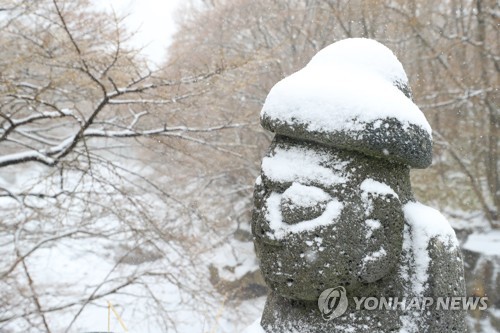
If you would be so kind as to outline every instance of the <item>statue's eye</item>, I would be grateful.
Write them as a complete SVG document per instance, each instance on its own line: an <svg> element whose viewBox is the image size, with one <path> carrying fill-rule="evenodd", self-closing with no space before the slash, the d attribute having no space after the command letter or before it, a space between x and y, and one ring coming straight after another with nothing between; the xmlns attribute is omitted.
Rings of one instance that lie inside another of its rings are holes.
<svg viewBox="0 0 500 333"><path fill-rule="evenodd" d="M314 219L323 214L328 203L332 198L330 195L320 188L313 186L308 186L298 183L294 183L282 194L281 201L281 210L283 221L289 224L293 224Z"/></svg>

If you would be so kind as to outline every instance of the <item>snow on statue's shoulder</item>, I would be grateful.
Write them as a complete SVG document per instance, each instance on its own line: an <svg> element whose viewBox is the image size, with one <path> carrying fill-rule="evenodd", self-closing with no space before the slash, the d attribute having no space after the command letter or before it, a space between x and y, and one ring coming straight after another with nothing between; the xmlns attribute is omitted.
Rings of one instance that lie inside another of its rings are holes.
<svg viewBox="0 0 500 333"><path fill-rule="evenodd" d="M427 244L431 238L437 238L446 245L457 247L459 246L455 233L453 229L447 220L438 210L417 202L410 202L405 204L403 208L406 220L412 226L412 234L418 239L414 239L415 242L421 244Z"/></svg>
<svg viewBox="0 0 500 333"><path fill-rule="evenodd" d="M426 284L429 278L428 274L431 258L428 247L432 239L438 240L450 250L458 248L459 246L454 230L443 215L437 210L417 202L409 202L403 206L403 211L407 222L411 229L411 236L406 241L405 247L411 249L414 255L415 271L414 292L418 295L424 293Z"/></svg>
<svg viewBox="0 0 500 333"><path fill-rule="evenodd" d="M311 140L333 146L358 150L368 154L393 160L421 168L429 166L431 159L431 129L424 115L412 101L407 77L401 64L389 49L376 41L362 38L342 40L327 47L314 56L307 66L279 82L273 87L268 95L261 112L261 122L264 127L276 133L292 137Z"/></svg>

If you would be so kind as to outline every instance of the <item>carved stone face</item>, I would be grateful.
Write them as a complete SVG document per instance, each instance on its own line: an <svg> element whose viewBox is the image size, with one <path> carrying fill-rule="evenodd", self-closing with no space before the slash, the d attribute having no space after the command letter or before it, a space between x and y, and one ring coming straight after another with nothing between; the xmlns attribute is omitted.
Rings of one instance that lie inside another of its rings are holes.
<svg viewBox="0 0 500 333"><path fill-rule="evenodd" d="M255 187L255 208L252 227L255 238L255 245L262 272L269 286L281 296L301 300L316 300L322 291L327 288L342 285L352 293L362 287L364 283L374 282L391 272L397 264L402 246L404 221L401 204L411 197L408 167L358 153L328 147L318 144L300 142L277 135L262 163L262 174Z"/></svg>

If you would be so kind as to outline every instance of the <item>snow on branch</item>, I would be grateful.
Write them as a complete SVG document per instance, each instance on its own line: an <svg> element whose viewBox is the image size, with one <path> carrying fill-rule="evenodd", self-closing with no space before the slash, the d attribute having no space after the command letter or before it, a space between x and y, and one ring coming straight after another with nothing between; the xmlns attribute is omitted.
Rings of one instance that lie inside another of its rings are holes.
<svg viewBox="0 0 500 333"><path fill-rule="evenodd" d="M204 92L201 86L198 91L170 98L158 91L154 95L143 96L143 94L164 87L170 87L196 83L221 73L219 69L196 75L170 80L156 73L137 66L133 75L120 84L112 78L110 69L116 67L119 53L115 53L103 71L97 71L93 60L80 45L72 30L66 21L65 13L60 1L52 0L53 8L70 48L69 52L75 56L70 67L84 76L80 79L90 82L92 95L81 95L76 86L66 92L49 80L35 83L24 80L12 84L19 89L2 96L9 105L18 105L17 115L0 113L0 142L8 143L8 150L0 152L0 168L7 166L30 162L36 162L50 166L57 165L59 161L72 152L80 149L86 138L125 138L155 136L174 136L179 137L186 132L209 132L243 126L238 124L201 128L180 126L176 127L154 127L141 130L137 128L138 120L148 112L132 113L132 119L126 127L122 127L116 118L108 124L96 123L103 112L113 107L119 110L122 105L166 105L200 94ZM61 104L78 101L82 99L92 102L92 109L79 110L76 106L74 111L62 107ZM49 129L40 129L47 125L48 119ZM58 121L67 117L68 122ZM56 128L53 124L61 125Z"/></svg>
<svg viewBox="0 0 500 333"><path fill-rule="evenodd" d="M146 84L139 86L135 86L140 82L141 82L149 77L149 73L147 76L141 76L135 80L131 82L125 87L121 88L115 87L115 90L106 94L106 97L110 99L121 96L126 94L139 93L143 93L147 91L157 89L163 87L167 87L198 83L197 82L208 79L213 76L221 73L222 72L218 69L201 75L190 77L182 78L178 80L162 80L158 83L152 83Z"/></svg>
<svg viewBox="0 0 500 333"><path fill-rule="evenodd" d="M55 162L55 160L44 154L38 151L31 150L33 151L27 151L11 154L6 155L0 157L0 167L5 167L5 166L18 164L30 161L34 161L42 163L48 165L53 165Z"/></svg>
<svg viewBox="0 0 500 333"><path fill-rule="evenodd" d="M58 144L47 149L37 150L31 150L0 156L0 168L5 166L14 165L27 162L38 162L50 166L55 165L73 147L83 138L97 137L106 138L127 138L138 137L161 136L174 136L178 137L181 132L198 133L204 133L217 131L227 129L244 127L247 124L227 124L211 127L188 127L184 126L168 127L166 126L148 130L136 130L132 128L121 130L110 131L110 130L88 128L84 130L82 135L75 134L68 137Z"/></svg>
<svg viewBox="0 0 500 333"><path fill-rule="evenodd" d="M173 132L199 132L197 133L206 132L211 132L220 130L224 129L237 128L245 126L245 124L231 124L229 125L222 125L213 127L201 128L181 126L173 127L164 127L148 130L142 130L144 131L130 129L118 131L111 131L96 129L89 129L84 132L84 137L102 137L115 138L130 137L147 136L164 135L168 135Z"/></svg>

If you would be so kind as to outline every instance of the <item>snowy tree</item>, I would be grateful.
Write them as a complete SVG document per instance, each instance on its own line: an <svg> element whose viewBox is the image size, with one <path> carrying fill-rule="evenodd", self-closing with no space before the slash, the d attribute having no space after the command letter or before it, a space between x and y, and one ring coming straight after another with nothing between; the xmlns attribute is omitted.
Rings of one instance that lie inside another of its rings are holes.
<svg viewBox="0 0 500 333"><path fill-rule="evenodd" d="M206 286L208 268L199 271L200 261L211 247L210 237L220 241L216 226L211 224L187 198L200 181L191 179L190 186L185 187L176 170L204 163L194 158L185 165L175 162L186 154L185 145L194 144L215 150L220 149L202 136L242 127L229 121L221 121L212 125L191 126L174 115L184 109L221 71L217 68L182 77L167 77L165 72L150 69L137 51L126 45L130 34L123 27L123 19L112 14L96 11L89 1L18 1L2 6L0 33L0 252L3 258L0 268L0 331L53 332L93 329L94 318L105 319L104 298L118 304L124 318L135 312L135 318L154 317L147 322L150 328L162 331L191 324L188 315L177 315L207 306L209 310L201 311L196 322L202 325L216 316L209 311L215 306ZM168 309L175 303L176 316Z"/></svg>

